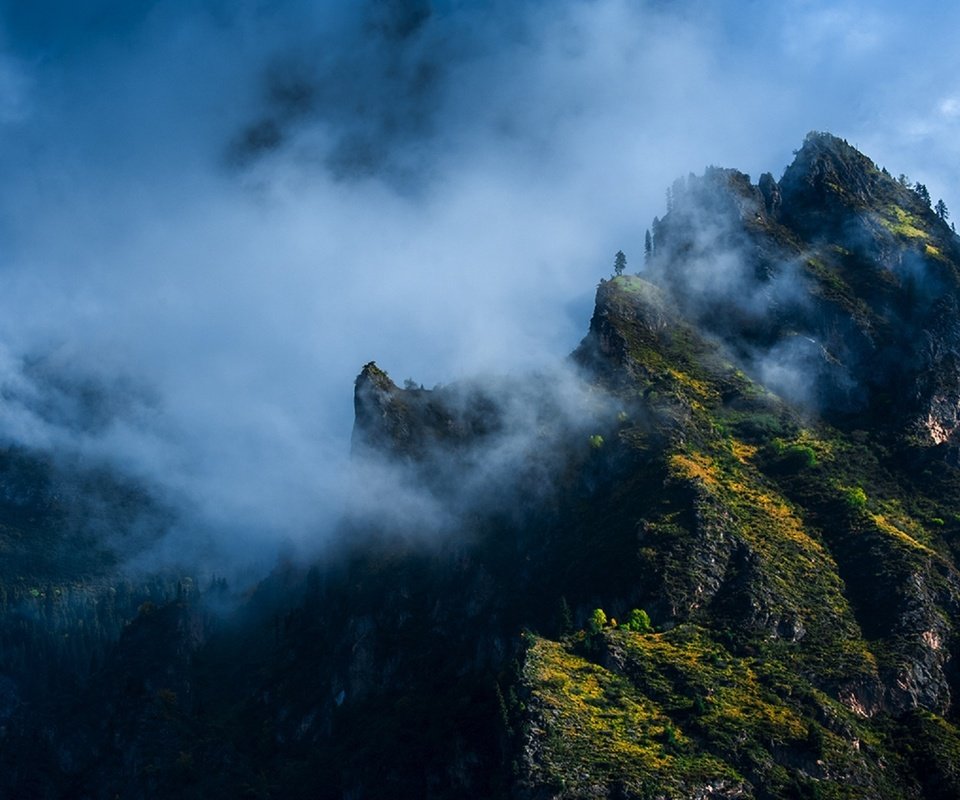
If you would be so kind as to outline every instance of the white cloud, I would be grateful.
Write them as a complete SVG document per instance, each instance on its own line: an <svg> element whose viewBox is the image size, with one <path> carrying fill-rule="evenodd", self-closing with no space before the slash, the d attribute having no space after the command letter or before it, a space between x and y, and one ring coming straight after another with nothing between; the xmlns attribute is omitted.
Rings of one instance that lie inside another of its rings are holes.
<svg viewBox="0 0 960 800"><path fill-rule="evenodd" d="M888 17L859 2L827 3L808 0L802 0L787 5L782 17L781 37L786 55L800 64L811 66L825 62L837 64L878 57L892 32Z"/></svg>
<svg viewBox="0 0 960 800"><path fill-rule="evenodd" d="M711 163L778 174L808 129L832 129L897 171L915 172L906 129L918 73L932 82L938 59L896 45L912 33L882 8L864 17L854 5L792 4L793 16L754 3L746 20L740 3L719 6L568 0L562 3L449 4L419 34L397 41L364 43L356 4L281 2L210 15L198 9L156 11L125 41L105 41L10 72L10 90L0 63L0 108L20 109L17 125L0 128L0 333L14 365L22 354L53 351L72 371L151 387L155 401L132 404L102 433L61 438L159 483L209 527L262 533L269 540L316 531L335 517L352 416L352 380L362 364L375 358L399 381L409 376L430 385L482 370L521 369L564 356L587 330L592 289L622 248L634 269L641 263L643 234L673 178ZM225 167L229 146L245 125L277 111L264 97L268 74L285 76L283 65L311 87L310 112L284 118L285 145L238 171ZM359 139L383 158L364 174L333 176L325 167L333 148ZM7 434L45 443L56 433L21 418ZM956 172L946 171L943 192L960 194ZM944 144L928 168L944 167L949 150Z"/></svg>
<svg viewBox="0 0 960 800"><path fill-rule="evenodd" d="M938 104L937 109L942 117L952 120L960 116L960 98L954 96L950 96L942 99Z"/></svg>

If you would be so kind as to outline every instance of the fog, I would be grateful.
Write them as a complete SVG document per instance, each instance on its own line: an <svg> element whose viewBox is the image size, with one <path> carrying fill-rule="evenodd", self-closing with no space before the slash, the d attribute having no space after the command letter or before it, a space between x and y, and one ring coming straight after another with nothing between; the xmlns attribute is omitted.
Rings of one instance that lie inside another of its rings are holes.
<svg viewBox="0 0 960 800"><path fill-rule="evenodd" d="M642 264L643 236L674 178L714 163L778 177L809 129L830 130L860 147L880 164L926 183L934 197L957 203L960 90L950 36L960 14L937 6L795 1L781 4L585 0L498 2L140 2L0 3L0 436L6 441L110 464L142 481L181 513L179 525L155 555L188 559L191 551L268 559L275 547L325 541L346 501L353 380L362 365L373 358L399 382L446 383L477 373L515 373L556 363L587 331L594 287L622 248L632 272Z"/></svg>

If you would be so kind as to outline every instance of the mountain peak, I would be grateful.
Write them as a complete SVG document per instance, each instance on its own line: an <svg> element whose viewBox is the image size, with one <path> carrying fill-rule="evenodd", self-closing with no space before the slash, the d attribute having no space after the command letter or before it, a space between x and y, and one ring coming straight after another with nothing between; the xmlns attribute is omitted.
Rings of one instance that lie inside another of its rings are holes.
<svg viewBox="0 0 960 800"><path fill-rule="evenodd" d="M825 132L810 132L806 137L793 162L786 170L780 182L785 222L808 236L835 233L839 227L846 225L850 214L873 210L882 213L892 206L898 206L915 215L933 215L928 206L904 183L899 182L872 160L843 139Z"/></svg>
<svg viewBox="0 0 960 800"><path fill-rule="evenodd" d="M369 446L386 453L402 450L410 438L410 423L407 405L401 398L404 393L386 373L372 361L364 365L355 382L354 398L355 420L352 443L354 452Z"/></svg>
<svg viewBox="0 0 960 800"><path fill-rule="evenodd" d="M138 586L79 585L63 564L75 541L95 540L92 527L64 537L64 487L55 472L21 453L0 453L0 628L0 796L237 797L252 787L289 797L578 798L960 798L960 571L960 256L954 235L913 192L835 136L813 134L782 181L715 167L672 186L668 213L654 228L646 270L601 281L589 332L569 363L553 371L462 380L427 390L367 362L355 381L354 449L360 463L340 543L311 565L282 564L226 619L227 582L215 579L205 592L189 579ZM75 483L77 495L99 497L92 479ZM39 558L58 559L59 570L35 570ZM132 496L107 487L118 507Z"/></svg>
<svg viewBox="0 0 960 800"><path fill-rule="evenodd" d="M960 434L960 378L952 365L960 362L960 322L952 300L960 291L960 249L956 235L905 178L895 179L847 142L828 133L810 133L778 184L768 173L754 187L742 173L710 167L702 178L687 178L671 193L672 207L656 228L649 278L667 289L688 320L722 339L745 371L770 389L838 425L914 431L929 444L953 443Z"/></svg>

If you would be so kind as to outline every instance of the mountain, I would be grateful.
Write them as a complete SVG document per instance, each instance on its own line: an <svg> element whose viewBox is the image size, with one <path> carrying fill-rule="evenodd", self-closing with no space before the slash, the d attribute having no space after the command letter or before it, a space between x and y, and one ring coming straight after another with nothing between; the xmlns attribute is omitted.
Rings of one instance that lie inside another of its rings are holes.
<svg viewBox="0 0 960 800"><path fill-rule="evenodd" d="M399 387L373 362L356 380L353 452L360 506L343 521L334 548L314 565L283 563L228 612L229 587L171 579L128 590L112 629L81 655L88 664L63 686L54 672L30 681L31 663L8 655L20 629L31 647L75 636L86 619L61 599L64 585L111 588L107 571L78 573L6 602L0 681L0 794L17 797L556 798L949 798L960 796L958 625L960 606L960 239L924 199L839 138L811 133L780 180L714 167L673 184L667 214L653 225L651 255L642 273L601 280L587 336L565 364L536 374L480 378L434 389ZM35 518L22 515L20 541L29 551ZM2 483L8 501L17 495L8 468ZM74 657L60 646L57 665Z"/></svg>

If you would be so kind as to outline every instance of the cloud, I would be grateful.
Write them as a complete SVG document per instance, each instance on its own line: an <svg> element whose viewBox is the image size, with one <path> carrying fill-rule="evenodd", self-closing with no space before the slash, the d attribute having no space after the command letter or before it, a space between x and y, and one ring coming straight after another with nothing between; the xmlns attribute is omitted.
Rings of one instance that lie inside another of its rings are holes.
<svg viewBox="0 0 960 800"><path fill-rule="evenodd" d="M353 489L346 514L352 523L411 538L433 538L444 532L464 536L464 521L485 518L525 520L529 514L543 512L543 501L556 502L556 491L569 487L573 464L583 465L591 454L590 437L613 429L619 408L612 398L589 385L569 361L550 368L512 376L486 375L425 391L412 385L402 393L364 382L360 397L363 421L354 435L350 485Z"/></svg>
<svg viewBox="0 0 960 800"><path fill-rule="evenodd" d="M876 58L895 32L890 26L890 16L876 11L857 2L835 3L811 2L807 1L788 4L789 12L785 16L782 37L786 54L793 59L808 66L823 61L845 62Z"/></svg>
<svg viewBox="0 0 960 800"><path fill-rule="evenodd" d="M792 4L793 17L755 6L746 20L742 4L595 2L356 3L243 2L105 4L68 26L50 2L44 15L1 4L0 115L0 321L5 438L43 447L72 448L137 476L181 509L186 521L174 553L199 540L258 556L281 540L322 541L343 509L354 376L373 357L395 376L433 385L482 371L519 372L562 358L586 332L594 286L621 248L638 269L645 227L663 208L663 190L677 176L713 163L778 173L809 128L831 129L874 150L896 172L904 134L875 123L918 84L917 62L895 47L882 87L867 67L897 16L878 8L865 38L845 42L852 60L837 81L829 57L797 65L781 58L783 26L825 31L822 7ZM123 397L95 427L77 422L78 407L59 380L58 407L40 408L35 395L50 390L53 372ZM953 166L943 172L944 196L957 182ZM44 380L23 365L47 364ZM923 76L938 68L922 55Z"/></svg>
<svg viewBox="0 0 960 800"><path fill-rule="evenodd" d="M960 99L955 96L950 96L942 99L938 104L938 111L944 118L952 119L960 115Z"/></svg>

